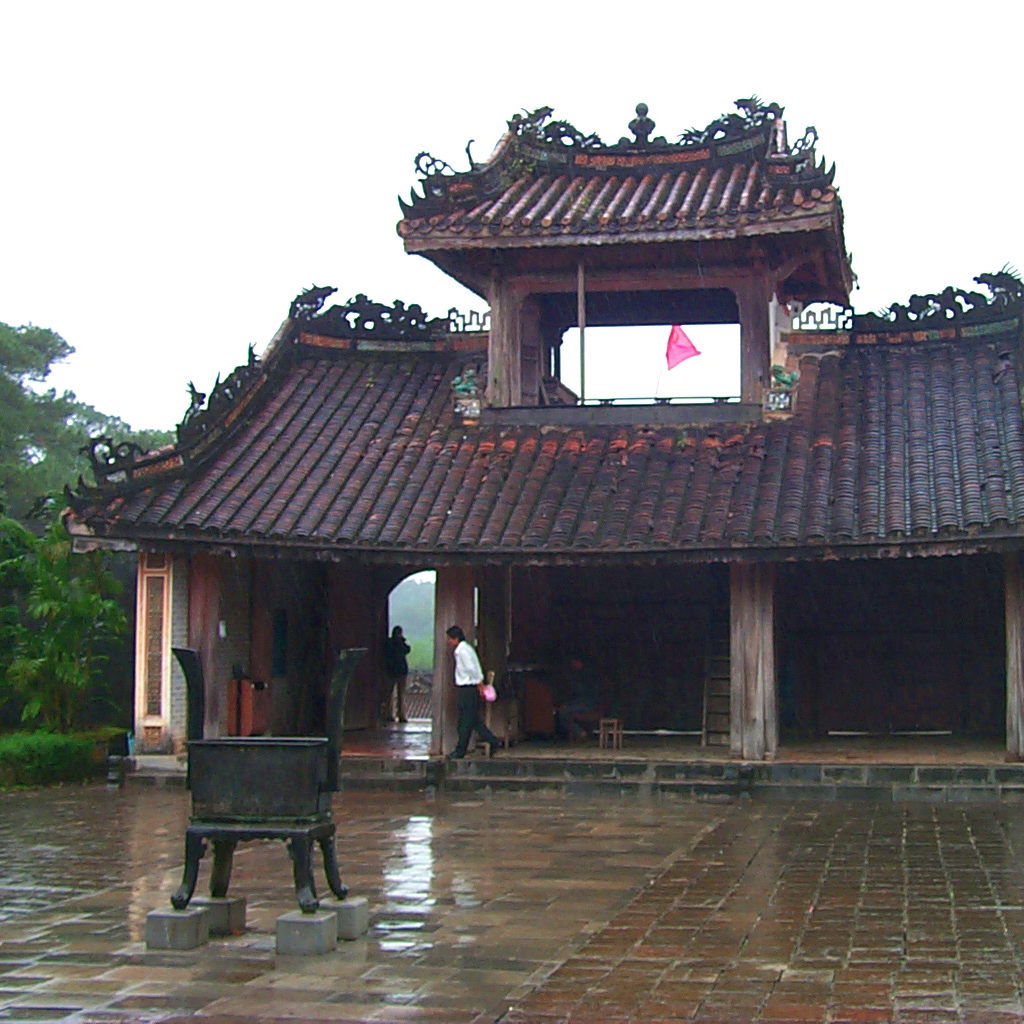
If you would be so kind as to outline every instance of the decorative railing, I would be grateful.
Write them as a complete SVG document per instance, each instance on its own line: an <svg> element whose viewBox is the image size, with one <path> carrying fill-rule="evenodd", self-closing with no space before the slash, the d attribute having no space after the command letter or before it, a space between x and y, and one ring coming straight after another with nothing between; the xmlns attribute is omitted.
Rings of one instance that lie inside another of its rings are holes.
<svg viewBox="0 0 1024 1024"><path fill-rule="evenodd" d="M740 402L740 396L736 395L722 396L716 396L622 397L587 398L578 404L585 406L624 406L647 405L682 405L705 404L723 404Z"/></svg>
<svg viewBox="0 0 1024 1024"><path fill-rule="evenodd" d="M461 311L453 307L448 310L447 321L449 333L469 333L488 332L490 328L490 310L482 311L475 310Z"/></svg>
<svg viewBox="0 0 1024 1024"><path fill-rule="evenodd" d="M815 303L805 307L797 307L792 320L792 330L809 332L848 331L853 329L854 312L851 307L824 303Z"/></svg>

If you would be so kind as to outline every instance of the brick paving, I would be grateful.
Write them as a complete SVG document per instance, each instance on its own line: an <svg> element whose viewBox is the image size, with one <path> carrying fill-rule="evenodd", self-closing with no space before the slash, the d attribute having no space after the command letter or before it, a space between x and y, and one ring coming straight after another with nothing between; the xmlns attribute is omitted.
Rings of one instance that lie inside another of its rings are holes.
<svg viewBox="0 0 1024 1024"><path fill-rule="evenodd" d="M292 909L289 864L281 843L246 843L237 854L231 893L248 897L248 931L187 953L148 952L140 939L147 910L164 905L178 880L188 794L172 787L132 787L117 793L95 786L0 794L0 1021L114 1022L203 1020L210 1024L293 1021L549 1024L859 1022L1001 1024L1024 1021L1024 809L1017 805L767 804L505 796L430 799L422 794L348 793L338 800L339 851L347 883L372 906L370 933L322 957L276 957L273 935L275 917Z"/></svg>

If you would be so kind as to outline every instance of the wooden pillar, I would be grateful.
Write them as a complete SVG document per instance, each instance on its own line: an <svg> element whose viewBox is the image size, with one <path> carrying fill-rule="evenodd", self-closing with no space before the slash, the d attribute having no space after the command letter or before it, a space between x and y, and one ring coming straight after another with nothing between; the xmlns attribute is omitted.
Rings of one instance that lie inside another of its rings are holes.
<svg viewBox="0 0 1024 1024"><path fill-rule="evenodd" d="M1004 562L1006 662L1006 759L1010 761L1024 761L1024 573L1019 552L1006 555Z"/></svg>
<svg viewBox="0 0 1024 1024"><path fill-rule="evenodd" d="M488 405L494 407L507 407L520 405L522 400L521 301L507 282L495 275L491 278L488 297L490 306L491 324L488 341L488 377L485 397Z"/></svg>
<svg viewBox="0 0 1024 1024"><path fill-rule="evenodd" d="M226 731L226 705L225 680L220 676L219 639L220 608L221 565L218 559L205 555L193 555L189 567L189 646L196 650L203 669L205 695L204 737L222 736Z"/></svg>
<svg viewBox="0 0 1024 1024"><path fill-rule="evenodd" d="M778 742L777 692L775 664L775 567L770 563L736 563L730 566L731 608L730 650L731 656L731 701L730 748L733 755L749 760L762 760L774 755Z"/></svg>
<svg viewBox="0 0 1024 1024"><path fill-rule="evenodd" d="M459 566L455 567L439 567L436 571L435 594L435 635L432 700L431 754L440 755L453 749L456 742L456 698L453 680L453 662L446 636L447 627L459 624L470 643L475 643L475 614L474 601L475 573L472 567Z"/></svg>
<svg viewBox="0 0 1024 1024"><path fill-rule="evenodd" d="M771 340L770 309L772 290L770 282L765 279L755 279L733 287L737 300L740 323L741 367L741 401L759 403L762 399L762 392L770 377Z"/></svg>
<svg viewBox="0 0 1024 1024"><path fill-rule="evenodd" d="M547 358L541 328L540 308L536 298L531 296L525 299L520 309L520 339L521 359L520 384L521 392L519 404L534 405L541 404L540 399L542 380L547 371L545 363Z"/></svg>
<svg viewBox="0 0 1024 1024"><path fill-rule="evenodd" d="M580 375L579 396L581 404L586 401L586 353L585 349L586 311L586 275L584 262L581 257L577 264L577 321L579 332L579 369Z"/></svg>

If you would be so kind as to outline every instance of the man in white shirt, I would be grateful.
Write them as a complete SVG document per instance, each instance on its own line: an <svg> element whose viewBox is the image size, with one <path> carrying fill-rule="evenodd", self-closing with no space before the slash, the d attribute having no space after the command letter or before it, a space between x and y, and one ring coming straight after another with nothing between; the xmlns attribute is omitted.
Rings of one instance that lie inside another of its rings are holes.
<svg viewBox="0 0 1024 1024"><path fill-rule="evenodd" d="M474 729L483 741L490 744L492 751L498 747L499 740L488 728L479 716L479 686L483 681L483 671L475 649L467 642L463 630L456 624L446 630L447 642L454 656L454 680L457 696L457 728L458 740L456 748L448 755L450 759L460 759L465 756Z"/></svg>

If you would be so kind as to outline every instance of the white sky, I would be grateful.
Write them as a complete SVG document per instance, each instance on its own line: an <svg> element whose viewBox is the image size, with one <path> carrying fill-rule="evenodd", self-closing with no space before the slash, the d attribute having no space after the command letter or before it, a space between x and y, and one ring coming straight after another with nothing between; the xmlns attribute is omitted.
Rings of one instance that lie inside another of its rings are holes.
<svg viewBox="0 0 1024 1024"><path fill-rule="evenodd" d="M424 149L462 170L467 140L477 161L487 156L513 112L547 105L582 130L616 142L641 99L667 138L705 124L751 93L784 104L791 140L816 124L819 154L834 162L846 217L846 239L861 284L853 303L864 311L952 284L967 287L975 274L1011 263L1024 270L1024 209L1017 195L1021 161L1019 44L1024 17L1020 3L754 4L635 3L626 8L536 3L350 3L108 2L0 0L0 104L4 149L0 165L0 321L51 326L77 350L50 382L137 427L171 427L185 413L189 378L203 391L272 337L295 294L312 284L337 286L342 299L361 291L379 301L418 302L431 314L483 305L422 258L405 255L394 229L400 213L395 197L415 185L414 156Z"/></svg>

